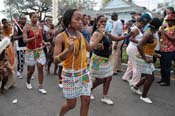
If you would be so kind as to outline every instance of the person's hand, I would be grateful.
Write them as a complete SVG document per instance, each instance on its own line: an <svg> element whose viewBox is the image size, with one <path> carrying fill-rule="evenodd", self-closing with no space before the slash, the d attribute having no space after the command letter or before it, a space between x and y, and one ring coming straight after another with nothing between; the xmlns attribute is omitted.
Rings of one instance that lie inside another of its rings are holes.
<svg viewBox="0 0 175 116"><path fill-rule="evenodd" d="M159 30L159 33L162 35L166 34L166 31L164 30Z"/></svg>
<svg viewBox="0 0 175 116"><path fill-rule="evenodd" d="M98 27L98 31L103 34L105 34L105 25L101 25Z"/></svg>
<svg viewBox="0 0 175 116"><path fill-rule="evenodd" d="M104 50L104 47L102 43L98 43L96 47L95 48L95 49L100 50Z"/></svg>
<svg viewBox="0 0 175 116"><path fill-rule="evenodd" d="M153 63L153 58L151 57L146 57L145 62L149 63Z"/></svg>
<svg viewBox="0 0 175 116"><path fill-rule="evenodd" d="M155 57L160 59L161 58L161 54L154 53L154 55Z"/></svg>
<svg viewBox="0 0 175 116"><path fill-rule="evenodd" d="M34 34L34 38L37 39L39 36L39 32L35 32Z"/></svg>

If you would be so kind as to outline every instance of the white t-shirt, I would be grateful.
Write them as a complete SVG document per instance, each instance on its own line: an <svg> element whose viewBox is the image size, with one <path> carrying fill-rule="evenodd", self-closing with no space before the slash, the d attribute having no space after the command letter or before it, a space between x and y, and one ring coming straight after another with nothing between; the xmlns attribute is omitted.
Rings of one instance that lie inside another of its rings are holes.
<svg viewBox="0 0 175 116"><path fill-rule="evenodd" d="M115 21L113 21L112 29L111 34L116 35L121 35L123 31L123 25L121 21L119 20Z"/></svg>

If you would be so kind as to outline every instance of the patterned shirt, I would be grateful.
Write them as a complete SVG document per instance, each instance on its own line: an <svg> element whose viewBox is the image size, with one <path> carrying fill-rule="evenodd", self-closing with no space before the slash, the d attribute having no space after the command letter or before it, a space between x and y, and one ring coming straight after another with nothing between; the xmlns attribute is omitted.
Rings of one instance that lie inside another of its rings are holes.
<svg viewBox="0 0 175 116"><path fill-rule="evenodd" d="M174 42L170 40L164 35L163 34L160 41L161 43L160 50L163 52L170 52L175 51L175 42ZM169 35L174 35L175 33L175 26L171 27L168 27L164 30L168 32L166 33Z"/></svg>

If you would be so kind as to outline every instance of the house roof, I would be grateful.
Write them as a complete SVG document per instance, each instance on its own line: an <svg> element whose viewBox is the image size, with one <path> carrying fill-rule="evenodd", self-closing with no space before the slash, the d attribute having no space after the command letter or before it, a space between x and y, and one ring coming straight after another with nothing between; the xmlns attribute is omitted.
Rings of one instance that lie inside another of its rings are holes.
<svg viewBox="0 0 175 116"><path fill-rule="evenodd" d="M120 8L124 8L129 7L131 6L129 4L125 4L127 3L122 0L112 0L110 1L105 5L103 9L113 9L118 8L116 9Z"/></svg>
<svg viewBox="0 0 175 116"><path fill-rule="evenodd" d="M136 5L130 2L128 2L124 0L112 0L108 2L102 9L103 11L107 11L116 10L118 12L130 12L134 11L141 12L146 9L143 9L145 8Z"/></svg>

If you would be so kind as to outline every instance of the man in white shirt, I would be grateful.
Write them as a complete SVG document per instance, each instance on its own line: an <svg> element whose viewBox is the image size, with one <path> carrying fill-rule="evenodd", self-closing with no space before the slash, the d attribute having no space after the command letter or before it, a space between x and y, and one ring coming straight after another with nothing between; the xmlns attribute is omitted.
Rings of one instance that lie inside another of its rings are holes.
<svg viewBox="0 0 175 116"><path fill-rule="evenodd" d="M120 72L121 70L121 50L122 42L124 41L120 41L118 42L114 42L113 47L112 59L113 63L113 70L115 76L119 70ZM118 19L118 15L117 13L113 13L111 16L111 18L113 21L112 29L111 33L114 35L121 36L123 31L123 26L122 22Z"/></svg>

